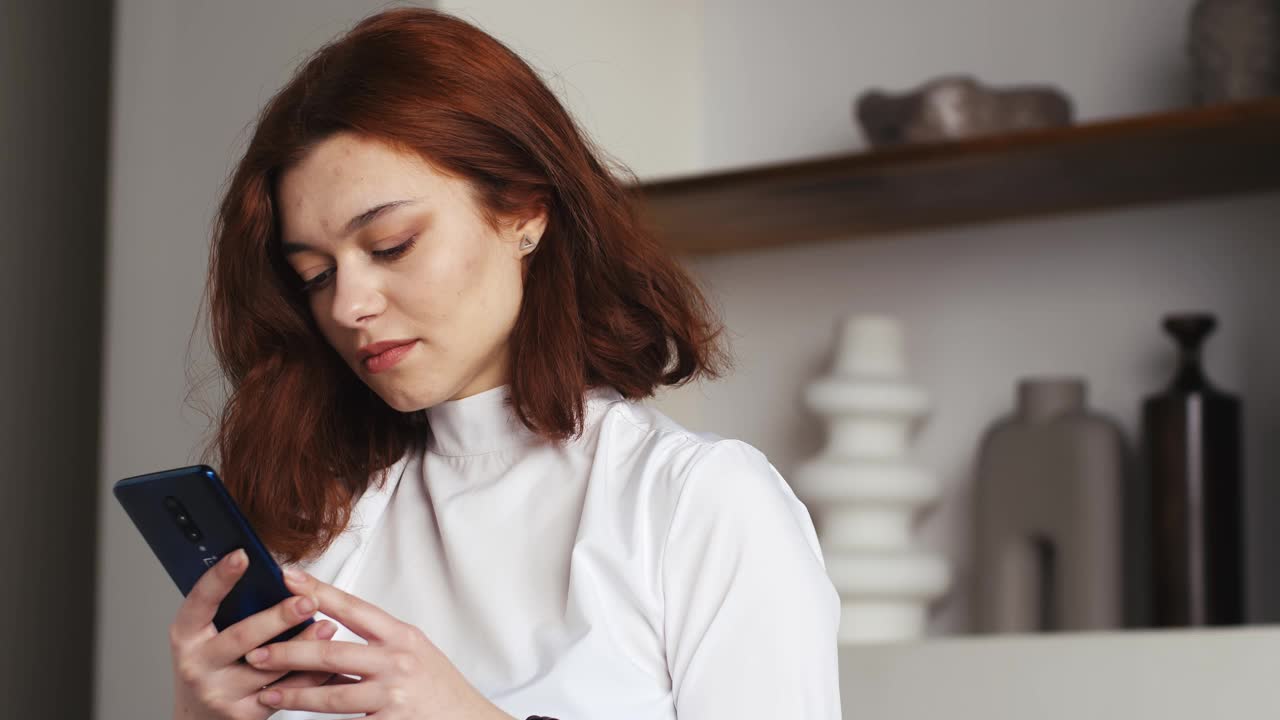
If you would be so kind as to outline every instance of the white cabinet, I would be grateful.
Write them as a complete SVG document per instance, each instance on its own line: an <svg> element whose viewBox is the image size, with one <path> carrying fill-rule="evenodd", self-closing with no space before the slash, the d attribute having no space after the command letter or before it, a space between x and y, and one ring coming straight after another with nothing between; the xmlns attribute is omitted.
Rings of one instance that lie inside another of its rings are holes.
<svg viewBox="0 0 1280 720"><path fill-rule="evenodd" d="M1072 720L1108 718L1178 720L1273 718L1280 716L1280 628L1272 625L1223 630L1185 630L1004 636L979 636L930 640L916 643L841 648L840 663L843 717L852 720Z"/></svg>

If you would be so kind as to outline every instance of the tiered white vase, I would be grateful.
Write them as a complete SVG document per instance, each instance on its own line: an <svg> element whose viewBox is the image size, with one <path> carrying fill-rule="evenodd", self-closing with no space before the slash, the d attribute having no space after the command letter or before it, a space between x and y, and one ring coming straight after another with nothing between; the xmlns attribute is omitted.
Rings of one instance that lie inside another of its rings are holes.
<svg viewBox="0 0 1280 720"><path fill-rule="evenodd" d="M889 316L856 315L846 318L840 326L831 374L811 382L804 397L809 408L826 419L829 429L826 446L815 458L801 464L793 474L793 488L813 512L829 575L843 600L839 639L842 644L897 641L923 636L931 603L946 593L951 581L950 568L942 556L922 550L912 541L915 515L938 499L940 488L936 476L910 462L909 447L916 425L929 411L929 399L922 389L909 383L905 375L903 332L899 323Z"/></svg>

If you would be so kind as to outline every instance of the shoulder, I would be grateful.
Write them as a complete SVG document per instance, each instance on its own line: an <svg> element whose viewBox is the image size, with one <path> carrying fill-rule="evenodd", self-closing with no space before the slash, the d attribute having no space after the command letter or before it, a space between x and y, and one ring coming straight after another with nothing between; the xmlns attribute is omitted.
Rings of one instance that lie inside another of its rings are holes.
<svg viewBox="0 0 1280 720"><path fill-rule="evenodd" d="M599 424L602 434L601 441L667 450L676 455L696 454L701 448L712 445L724 439L715 433L690 430L653 406L641 401L624 399L614 391L605 395L599 410L600 418Z"/></svg>
<svg viewBox="0 0 1280 720"><path fill-rule="evenodd" d="M684 552L701 544L728 543L742 550L754 548L795 553L815 562L818 568L825 567L814 524L809 512L777 469L759 449L745 442L734 439L721 439L702 447L682 478L668 530L668 545L679 544Z"/></svg>
<svg viewBox="0 0 1280 720"><path fill-rule="evenodd" d="M766 486L782 479L763 452L746 442L709 432L688 429L656 408L643 402L626 400L614 395L612 400L605 403L600 409L598 445L607 449L622 448L631 452L630 457L643 464L663 467L681 488L692 477L696 475L701 483L715 483L721 478L748 476L767 481Z"/></svg>
<svg viewBox="0 0 1280 720"><path fill-rule="evenodd" d="M639 486L629 490L644 496L656 515L663 518L665 537L673 532L694 532L696 527L743 534L770 529L796 537L821 563L821 554L811 517L778 470L761 450L742 440L723 437L715 433L691 431L650 405L618 398L603 407L599 427L598 453L612 463L623 463L611 475L617 483L628 481Z"/></svg>
<svg viewBox="0 0 1280 720"><path fill-rule="evenodd" d="M597 462L611 465L613 478L649 483L651 492L668 493L674 500L692 474L717 473L717 469L733 464L738 453L754 462L755 472L763 472L769 466L763 455L746 443L724 437L712 432L690 430L651 405L615 396L599 409L594 448Z"/></svg>
<svg viewBox="0 0 1280 720"><path fill-rule="evenodd" d="M756 716L756 708L785 696L794 707L770 715L814 717L812 709L825 708L823 717L838 717L838 680L836 676L836 638L841 611L840 598L828 574L816 531L808 510L762 451L741 439L689 439L690 457L675 477L674 499L667 511L657 563L665 651L679 710L700 716ZM786 658L783 669L775 662L754 662L751 658ZM741 688L733 694L725 694L726 687Z"/></svg>

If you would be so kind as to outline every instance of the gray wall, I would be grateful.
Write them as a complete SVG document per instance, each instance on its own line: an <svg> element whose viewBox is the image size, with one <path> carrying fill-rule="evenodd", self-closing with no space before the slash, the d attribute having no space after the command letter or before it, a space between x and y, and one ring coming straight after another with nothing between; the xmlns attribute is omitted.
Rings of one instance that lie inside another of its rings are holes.
<svg viewBox="0 0 1280 720"><path fill-rule="evenodd" d="M11 717L83 718L90 714L98 486L97 471L101 322L101 273L105 232L108 86L112 3L6 3L0 22L0 195L0 398L0 566L7 580L0 596L0 633L7 647L0 655L0 704Z"/></svg>
<svg viewBox="0 0 1280 720"><path fill-rule="evenodd" d="M108 228L106 337L102 429L99 577L96 716L100 720L165 717L173 704L167 630L182 598L120 507L105 491L117 478L196 462L207 428L197 395L186 405L188 356L195 378L206 377L212 368L204 329L194 327L207 265L208 240L218 194L234 159L242 151L256 113L305 55L385 3L326 0L175 2L168 0L119 0L112 114L111 221ZM217 384L208 387L207 400L217 408Z"/></svg>

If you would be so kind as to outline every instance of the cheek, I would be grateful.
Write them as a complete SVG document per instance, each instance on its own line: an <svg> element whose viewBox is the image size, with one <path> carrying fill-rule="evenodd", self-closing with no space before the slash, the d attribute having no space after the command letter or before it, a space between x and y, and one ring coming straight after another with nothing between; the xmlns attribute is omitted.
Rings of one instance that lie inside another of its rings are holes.
<svg viewBox="0 0 1280 720"><path fill-rule="evenodd" d="M518 307L522 283L520 264L499 247L486 254L479 254L468 259L466 275L474 279L474 289L471 293L470 301L485 317L486 324L506 326L510 324Z"/></svg>
<svg viewBox="0 0 1280 720"><path fill-rule="evenodd" d="M401 331L412 332L415 328L399 326L406 321L429 333L446 327L469 331L509 322L507 316L518 308L521 284L520 265L501 253L502 248L490 237L463 236L467 238L456 242L435 242L388 269L386 290L389 312L400 317L388 317L388 324ZM327 338L342 332L332 322L320 321Z"/></svg>
<svg viewBox="0 0 1280 720"><path fill-rule="evenodd" d="M395 302L415 319L435 323L465 321L468 309L480 289L478 281L482 268L474 253L466 252L463 246L431 247L429 252L423 252L397 274L395 296Z"/></svg>

